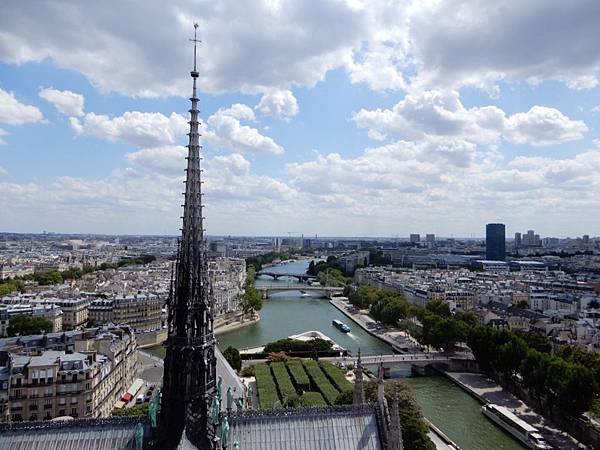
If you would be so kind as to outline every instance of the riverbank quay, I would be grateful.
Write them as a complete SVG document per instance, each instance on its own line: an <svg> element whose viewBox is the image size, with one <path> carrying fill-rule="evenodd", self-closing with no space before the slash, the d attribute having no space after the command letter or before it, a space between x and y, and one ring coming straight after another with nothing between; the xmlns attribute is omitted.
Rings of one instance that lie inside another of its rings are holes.
<svg viewBox="0 0 600 450"><path fill-rule="evenodd" d="M423 418L429 427L428 437L429 437L436 447L437 450L463 450L455 443L444 433L430 421L425 417Z"/></svg>
<svg viewBox="0 0 600 450"><path fill-rule="evenodd" d="M219 321L215 321L214 327L214 331L215 335L219 335L245 327L256 323L260 320L260 316L256 314L251 317L242 319L239 315L234 317Z"/></svg>
<svg viewBox="0 0 600 450"><path fill-rule="evenodd" d="M557 450L565 450L588 449L593 448L584 445L565 432L558 429L551 423L509 392L484 375L479 373L453 372L445 372L444 370L443 374L466 392L484 404L488 403L500 405L509 409L518 417L538 429L550 445Z"/></svg>
<svg viewBox="0 0 600 450"><path fill-rule="evenodd" d="M361 327L364 331L390 345L395 352L402 353L421 353L423 350L416 340L406 333L402 331L381 325L374 319L367 314L359 310L347 301L345 297L334 298L329 301L332 305Z"/></svg>

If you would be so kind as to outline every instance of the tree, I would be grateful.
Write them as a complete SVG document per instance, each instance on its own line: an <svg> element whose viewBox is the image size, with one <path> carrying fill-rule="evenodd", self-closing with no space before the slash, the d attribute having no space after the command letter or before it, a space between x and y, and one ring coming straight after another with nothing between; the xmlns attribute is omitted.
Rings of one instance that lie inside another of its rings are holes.
<svg viewBox="0 0 600 450"><path fill-rule="evenodd" d="M34 275L36 281L41 285L48 285L59 284L63 282L63 279L61 273L57 271L52 271L50 272L46 272Z"/></svg>
<svg viewBox="0 0 600 450"><path fill-rule="evenodd" d="M112 416L120 417L127 416L144 416L148 414L149 403L144 403L139 405L135 405L129 408L115 409L111 412Z"/></svg>
<svg viewBox="0 0 600 450"><path fill-rule="evenodd" d="M260 310L262 307L262 294L254 287L255 272L254 268L250 267L247 272L246 282L244 288L244 292L238 296L239 305L242 311L244 316L249 313Z"/></svg>
<svg viewBox="0 0 600 450"><path fill-rule="evenodd" d="M240 372L242 365L242 360L239 351L235 348L231 346L228 346L223 353L224 357L233 369Z"/></svg>
<svg viewBox="0 0 600 450"><path fill-rule="evenodd" d="M14 316L10 317L7 332L8 336L39 334L43 332L51 332L54 324L48 319L40 317L31 317L31 316L19 314Z"/></svg>
<svg viewBox="0 0 600 450"><path fill-rule="evenodd" d="M522 300L518 302L517 307L523 309L528 309L529 307L528 301Z"/></svg>
<svg viewBox="0 0 600 450"><path fill-rule="evenodd" d="M434 299L428 301L425 308L432 313L444 317L450 317L451 313L449 306L447 303L440 299Z"/></svg>
<svg viewBox="0 0 600 450"><path fill-rule="evenodd" d="M307 272L308 275L316 275L315 265L314 260L311 260L308 267Z"/></svg>

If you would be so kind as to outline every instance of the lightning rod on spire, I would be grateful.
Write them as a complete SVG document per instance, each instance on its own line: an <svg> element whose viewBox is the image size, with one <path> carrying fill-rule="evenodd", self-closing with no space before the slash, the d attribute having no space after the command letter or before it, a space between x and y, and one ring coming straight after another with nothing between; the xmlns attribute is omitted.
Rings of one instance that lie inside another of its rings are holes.
<svg viewBox="0 0 600 450"><path fill-rule="evenodd" d="M197 22L195 22L194 25L194 38L192 39L188 39L192 42L194 42L194 64L192 74L193 78L198 76L197 67L196 69L197 53L197 43L201 42L201 40L197 39L197 30L199 26Z"/></svg>

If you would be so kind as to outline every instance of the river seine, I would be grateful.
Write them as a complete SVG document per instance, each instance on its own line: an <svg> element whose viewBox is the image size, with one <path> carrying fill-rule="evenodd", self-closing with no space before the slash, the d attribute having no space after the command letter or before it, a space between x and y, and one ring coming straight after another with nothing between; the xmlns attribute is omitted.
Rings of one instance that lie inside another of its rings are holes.
<svg viewBox="0 0 600 450"><path fill-rule="evenodd" d="M343 347L356 354L359 348L364 355L391 354L391 347L365 332L326 300L301 294L302 285L293 278L281 278L274 280L267 276L261 276L256 281L257 286L275 285L295 287L299 290L275 294L265 301L260 312L261 320L255 324L218 336L218 344L221 349L231 346L238 348L254 347L295 334L311 330L321 331ZM464 450L517 450L523 448L519 443L484 417L480 410L480 404L454 384L443 377L407 378L410 374L409 366L399 366L392 369L392 376L406 378L424 415ZM268 267L269 271L283 273L305 273L309 261L304 260ZM352 331L346 335L331 325L335 318L349 325Z"/></svg>

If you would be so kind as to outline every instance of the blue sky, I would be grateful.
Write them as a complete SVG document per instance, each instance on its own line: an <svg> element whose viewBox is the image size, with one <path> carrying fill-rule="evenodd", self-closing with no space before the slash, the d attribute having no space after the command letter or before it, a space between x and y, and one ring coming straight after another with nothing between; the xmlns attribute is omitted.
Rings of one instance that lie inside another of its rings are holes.
<svg viewBox="0 0 600 450"><path fill-rule="evenodd" d="M599 5L595 1L460 2L296 1L211 2L196 0L165 7L164 2L106 2L22 1L6 6L0 24L0 230L24 232L178 233L189 102L192 24L197 20L203 44L199 50L200 98L203 133L207 227L210 234L285 235L289 232L325 235L400 236L415 232L462 236L482 236L486 221L505 221L509 233L533 228L544 236L598 235L600 199L600 90Z"/></svg>

